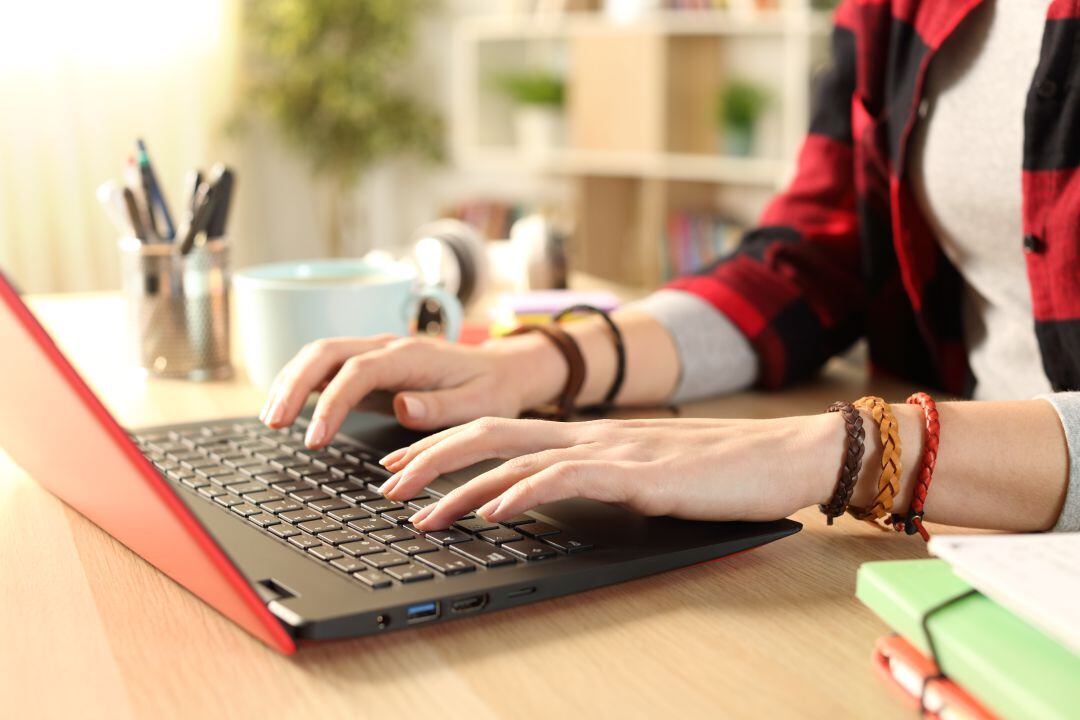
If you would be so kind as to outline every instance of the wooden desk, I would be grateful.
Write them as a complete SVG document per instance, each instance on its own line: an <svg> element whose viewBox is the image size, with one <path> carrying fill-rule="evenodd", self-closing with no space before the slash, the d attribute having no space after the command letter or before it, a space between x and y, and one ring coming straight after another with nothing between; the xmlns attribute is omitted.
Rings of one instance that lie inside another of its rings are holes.
<svg viewBox="0 0 1080 720"><path fill-rule="evenodd" d="M289 659L267 649L39 487L0 452L0 717L423 717L433 715L477 718L682 717L911 717L872 674L869 658L873 643L887 628L853 598L856 568L864 561L924 557L924 544L911 537L879 532L849 518L828 529L816 509L795 515L807 527L798 535L740 556L548 602L461 621L306 649ZM240 380L204 384L140 379L122 366L122 304L114 295L35 299L33 306L65 350L125 426L258 413L262 397ZM684 408L685 415L752 416L818 412L833 399L855 397L868 388L860 370L835 361L820 382L782 395L744 394ZM906 388L877 386L876 390L899 399Z"/></svg>

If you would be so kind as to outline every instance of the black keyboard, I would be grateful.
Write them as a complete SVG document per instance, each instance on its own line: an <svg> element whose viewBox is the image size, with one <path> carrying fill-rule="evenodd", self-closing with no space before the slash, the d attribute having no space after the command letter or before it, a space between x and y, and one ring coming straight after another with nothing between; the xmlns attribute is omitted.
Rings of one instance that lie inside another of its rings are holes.
<svg viewBox="0 0 1080 720"><path fill-rule="evenodd" d="M209 423L205 426L132 436L135 442L166 479L234 513L271 536L373 589L529 562L549 561L564 555L593 549L592 543L525 514L498 524L486 522L472 513L458 520L450 529L423 533L408 522L409 516L442 496L427 488L405 504L382 497L377 490L389 475L377 462L380 455L373 449L349 442L335 442L321 450L309 450L304 446L302 424L276 431L253 421Z"/></svg>

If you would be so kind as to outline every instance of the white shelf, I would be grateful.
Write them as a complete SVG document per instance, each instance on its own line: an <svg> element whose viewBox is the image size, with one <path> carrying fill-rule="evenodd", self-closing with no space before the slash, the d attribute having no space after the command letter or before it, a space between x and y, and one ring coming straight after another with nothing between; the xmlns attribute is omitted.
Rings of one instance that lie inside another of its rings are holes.
<svg viewBox="0 0 1080 720"><path fill-rule="evenodd" d="M748 14L741 14L720 10L686 10L682 11L661 11L627 22L617 22L596 12L583 12L552 16L518 15L481 16L464 21L461 29L477 41L507 41L537 39L555 39L600 32L624 31L630 33L651 33L671 35L745 35L818 34L827 33L832 25L829 12L807 11L798 13L771 11Z"/></svg>
<svg viewBox="0 0 1080 720"><path fill-rule="evenodd" d="M642 153L576 150L567 149L557 150L543 157L532 157L524 155L513 148L473 148L460 154L458 161L464 165L480 171L501 172L520 172L525 171L558 174L639 177L673 180L727 183L741 185L776 187L783 173L782 163L766 158L668 153Z"/></svg>

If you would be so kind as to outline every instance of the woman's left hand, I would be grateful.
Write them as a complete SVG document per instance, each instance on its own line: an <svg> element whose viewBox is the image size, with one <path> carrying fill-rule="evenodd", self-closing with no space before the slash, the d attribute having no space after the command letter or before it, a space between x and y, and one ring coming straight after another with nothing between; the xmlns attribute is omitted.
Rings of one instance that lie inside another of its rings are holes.
<svg viewBox="0 0 1080 720"><path fill-rule="evenodd" d="M533 420L483 418L436 434L389 455L381 462L395 474L382 486L383 495L394 500L410 499L438 476L491 458L507 461L479 475L413 516L412 522L423 531L442 529L473 510L489 521L506 520L540 504L577 497L619 504L646 515L667 515L690 519L727 520L774 520L809 505L826 501L833 489L843 453L843 422L837 414L760 420L667 419L655 420L604 420L568 423Z"/></svg>

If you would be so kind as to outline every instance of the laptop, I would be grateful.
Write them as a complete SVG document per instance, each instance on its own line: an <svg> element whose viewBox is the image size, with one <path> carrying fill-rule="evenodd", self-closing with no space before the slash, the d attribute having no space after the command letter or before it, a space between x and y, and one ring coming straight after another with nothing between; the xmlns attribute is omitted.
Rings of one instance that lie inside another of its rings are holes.
<svg viewBox="0 0 1080 720"><path fill-rule="evenodd" d="M493 465L485 464L439 478L406 505L387 500L375 490L387 476L376 459L420 437L381 415L355 412L326 450L310 451L302 443L305 419L285 430L270 430L253 418L234 418L125 431L107 411L0 272L0 336L4 341L5 369L0 375L0 446L36 481L139 555L270 647L288 655L303 643L377 634L483 614L604 586L730 555L791 535L802 527L797 522L699 522L643 517L620 508L581 499L548 504L497 525L469 514L447 530L422 534L407 522L412 513Z"/></svg>

